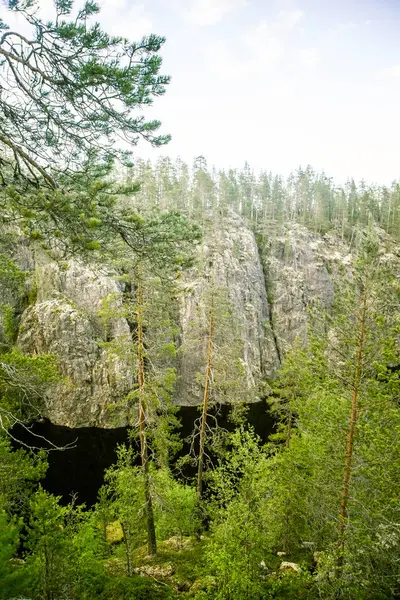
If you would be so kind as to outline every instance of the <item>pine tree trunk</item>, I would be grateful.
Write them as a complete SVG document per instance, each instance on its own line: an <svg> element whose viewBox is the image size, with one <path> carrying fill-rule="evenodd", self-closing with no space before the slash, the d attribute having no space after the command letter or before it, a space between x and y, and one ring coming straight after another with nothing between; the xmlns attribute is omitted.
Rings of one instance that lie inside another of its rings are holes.
<svg viewBox="0 0 400 600"><path fill-rule="evenodd" d="M143 334L143 292L140 271L138 275L137 300L137 306L138 342L137 340L138 368L139 400L139 431L140 445L141 463L144 481L144 486L147 528L148 536L148 551L150 555L156 554L157 550L154 517L150 483L147 439L146 428L145 395L144 341Z"/></svg>
<svg viewBox="0 0 400 600"><path fill-rule="evenodd" d="M120 523L123 531L125 548L127 565L127 572L129 577L133 575L132 553L132 549L131 532L129 526L129 524L125 523Z"/></svg>
<svg viewBox="0 0 400 600"><path fill-rule="evenodd" d="M211 305L209 319L209 328L207 350L207 360L205 378L205 383L203 399L203 404L200 428L199 453L198 462L197 485L197 495L198 501L201 501L203 489L203 478L204 460L205 448L206 426L207 415L209 395L212 361L212 352L214 328L214 308L213 303Z"/></svg>
<svg viewBox="0 0 400 600"><path fill-rule="evenodd" d="M52 580L51 574L50 557L46 540L44 546L44 584L44 588L46 600L53 600L53 593L51 587L51 578Z"/></svg>
<svg viewBox="0 0 400 600"><path fill-rule="evenodd" d="M286 430L286 434L285 447L289 449L292 432L293 420L292 406L293 398L289 401L289 411Z"/></svg>
<svg viewBox="0 0 400 600"><path fill-rule="evenodd" d="M107 542L107 521L105 517L102 520L102 529L104 542Z"/></svg>
<svg viewBox="0 0 400 600"><path fill-rule="evenodd" d="M346 526L348 521L348 503L355 435L358 416L358 407L359 391L362 372L362 365L364 352L365 334L365 330L367 307L367 290L365 281L364 286L363 297L359 315L359 334L356 354L352 390L353 388L351 410L349 424L347 435L345 463L342 488L340 499L339 524L339 545L343 551Z"/></svg>
<svg viewBox="0 0 400 600"><path fill-rule="evenodd" d="M345 221L346 216L345 212L345 208L343 208L342 219L342 224L341 239L344 240L344 235L345 227L346 219Z"/></svg>

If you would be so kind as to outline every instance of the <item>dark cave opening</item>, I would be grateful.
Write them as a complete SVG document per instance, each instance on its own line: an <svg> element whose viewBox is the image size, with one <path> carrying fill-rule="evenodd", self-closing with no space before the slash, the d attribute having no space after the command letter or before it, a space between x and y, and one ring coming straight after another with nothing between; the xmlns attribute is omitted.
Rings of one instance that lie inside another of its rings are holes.
<svg viewBox="0 0 400 600"><path fill-rule="evenodd" d="M61 451L53 450L48 453L48 459L49 467L45 478L42 482L43 487L48 491L62 498L62 503L68 503L71 499L73 494L77 494L77 501L89 507L96 503L98 490L103 483L104 471L116 461L116 451L118 445L128 441L129 428L104 429L91 427L75 429L54 425L50 421L45 420L34 423L31 427L33 433L42 437L59 447L74 443L74 447ZM274 430L274 420L268 412L265 400L248 405L247 420L264 443ZM198 407L186 406L180 408L177 415L181 422L180 437L184 440L192 433L194 421L200 416ZM20 427L15 427L12 434L22 442L29 445L38 445L47 448L48 446L44 440L33 436L27 429ZM218 411L218 424L231 431L235 426L228 420L229 406L222 405ZM188 451L188 443L184 441L182 454Z"/></svg>

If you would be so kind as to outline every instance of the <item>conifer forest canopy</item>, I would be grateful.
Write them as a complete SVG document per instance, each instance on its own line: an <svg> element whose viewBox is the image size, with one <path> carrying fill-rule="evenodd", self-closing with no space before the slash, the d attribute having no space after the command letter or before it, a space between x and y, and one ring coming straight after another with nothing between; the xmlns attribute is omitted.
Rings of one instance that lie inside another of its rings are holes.
<svg viewBox="0 0 400 600"><path fill-rule="evenodd" d="M136 152L139 140L158 148L171 140L157 119L147 118L152 102L167 91L170 78L163 71L161 52L165 39L152 33L137 41L109 35L96 21L100 6L94 1L54 0L53 20L42 21L39 0L7 0L0 26L0 600L131 600L150 599L239 600L294 599L380 600L400 598L400 181L389 187L350 180L343 185L309 166L295 170L287 177L250 168L219 170L199 155L190 166L182 159L143 160ZM113 449L114 462L107 467L93 506L84 505L72 488L68 499L51 494L45 474L54 452L62 462L79 442L79 427L70 426L77 414L95 419L101 413L91 440L101 440L101 427L124 429L123 442ZM52 405L60 407L60 419L75 441L60 444L41 434ZM249 407L256 407L274 427L258 436L250 422ZM181 425L182 405L195 417Z"/></svg>

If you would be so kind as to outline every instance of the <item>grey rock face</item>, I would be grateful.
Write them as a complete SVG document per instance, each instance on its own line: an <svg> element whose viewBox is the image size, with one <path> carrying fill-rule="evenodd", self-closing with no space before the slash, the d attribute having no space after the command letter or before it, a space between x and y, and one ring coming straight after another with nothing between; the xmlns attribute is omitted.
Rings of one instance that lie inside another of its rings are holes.
<svg viewBox="0 0 400 600"><path fill-rule="evenodd" d="M225 220L213 225L206 222L204 239L199 248L199 264L184 275L180 305L180 321L181 341L185 341L193 321L201 314L206 319L203 297L213 271L216 286L225 288L243 341L242 361L251 398L260 381L273 376L286 352L296 337L306 339L307 307L317 297L325 308L329 308L334 298L334 277L339 269L347 271L350 277L353 259L348 244L332 233L321 237L299 225L293 224L263 230L257 247L254 235L239 217L232 215ZM93 426L110 427L127 425L127 410L119 406L134 385L136 378L136 366L126 353L115 354L103 343L115 341L131 344L131 331L124 317L113 317L106 332L99 316L103 298L113 295L116 306L121 305L124 287L110 271L98 272L76 261L70 261L64 268L41 255L36 257L34 275L37 292L36 302L23 311L17 345L28 353L49 353L57 356L64 380L47 394L42 411L53 423L73 427ZM178 365L178 387L175 400L180 405L198 405L202 400L194 392L193 376L200 368L198 356L194 353L182 356ZM385 237L381 242L389 259L391 250Z"/></svg>
<svg viewBox="0 0 400 600"><path fill-rule="evenodd" d="M349 243L341 239L340 235L333 232L321 236L298 224L291 223L277 229L272 227L263 231L263 242L260 246L260 252L266 278L267 291L271 309L271 322L280 356L283 357L296 338L306 341L308 309L312 301L318 299L322 307L329 310L333 303L335 282L339 271L351 278L354 259ZM383 260L395 264L398 259L398 248L391 237L376 227L376 233L381 249ZM354 234L353 244L357 242L356 237L365 233L361 229Z"/></svg>
<svg viewBox="0 0 400 600"><path fill-rule="evenodd" d="M341 246L337 240L333 248L330 248L329 241L299 225L293 224L278 232L271 231L267 233L267 243L261 250L266 277L268 294L272 307L272 325L281 358L297 336L305 341L307 322L307 308L312 300L318 298L324 307L329 309L333 301L334 295L333 281L330 273L334 267L331 263L347 261L348 251L345 245Z"/></svg>
<svg viewBox="0 0 400 600"><path fill-rule="evenodd" d="M124 410L112 410L132 388L135 378L134 368L120 356L113 355L102 347L104 333L98 314L104 297L113 294L117 303L123 292L123 286L116 281L111 273L99 273L73 260L63 267L41 255L37 257L35 274L37 293L36 304L28 308L22 316L18 346L27 353L49 353L58 356L60 369L66 380L48 392L42 413L54 423L73 427L92 426L111 427L128 423ZM270 321L270 315L263 272L254 235L239 217L233 216L207 234L199 251L199 265L185 276L180 315L180 326L183 339L189 325L204 308L201 304L212 261L216 285L226 289L244 343L242 360L248 387L254 389L264 376L271 376L279 363ZM179 404L199 404L201 399L191 394L194 372L199 369L194 356L185 356L178 366L179 384L175 400ZM124 318L115 318L107 339L130 339L129 325Z"/></svg>
<svg viewBox="0 0 400 600"><path fill-rule="evenodd" d="M134 381L133 364L103 346L106 336L98 314L103 298L111 293L116 295L116 302L123 290L110 275L98 275L85 266L73 261L65 271L53 262L42 260L37 265L36 277L37 285L37 303L26 310L22 317L17 345L24 351L33 354L52 354L58 357L60 371L65 380L48 391L42 411L43 415L56 424L74 427L93 426L110 427L127 425L126 413L116 406L131 389ZM107 333L107 341L130 339L129 326L124 318L114 318Z"/></svg>
<svg viewBox="0 0 400 600"><path fill-rule="evenodd" d="M182 337L184 341L193 321L202 317L205 324L205 337L207 333L207 315L201 314L204 312L203 299L212 276L216 288L226 289L227 295L232 308L236 328L243 341L243 354L242 358L248 389L255 389L264 376L271 376L279 363L273 335L270 325L270 314L263 271L254 234L246 226L241 218L231 214L229 218L215 226L205 224L205 232L203 242L199 249L199 265L186 274L180 314ZM199 404L202 399L192 394L192 382L195 371L199 369L198 358L192 355L184 355L179 368L180 384L178 390L177 402L182 405Z"/></svg>

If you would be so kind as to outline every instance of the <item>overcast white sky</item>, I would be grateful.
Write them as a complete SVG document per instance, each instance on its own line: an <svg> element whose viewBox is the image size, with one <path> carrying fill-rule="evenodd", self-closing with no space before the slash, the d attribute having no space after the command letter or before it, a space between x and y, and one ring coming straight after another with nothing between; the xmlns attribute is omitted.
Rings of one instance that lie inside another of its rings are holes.
<svg viewBox="0 0 400 600"><path fill-rule="evenodd" d="M342 181L349 176L388 184L400 174L400 0L99 0L103 7L98 19L110 33L123 35L133 40L150 31L168 38L163 50L164 72L173 76L166 95L155 102L150 115L163 121L163 131L173 134L172 142L160 153L181 157L188 162L201 153L216 167L241 167L246 160L256 169L265 168L284 175L300 165L311 165ZM156 158L161 151L143 147L138 150L142 156Z"/></svg>

